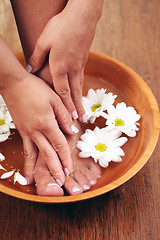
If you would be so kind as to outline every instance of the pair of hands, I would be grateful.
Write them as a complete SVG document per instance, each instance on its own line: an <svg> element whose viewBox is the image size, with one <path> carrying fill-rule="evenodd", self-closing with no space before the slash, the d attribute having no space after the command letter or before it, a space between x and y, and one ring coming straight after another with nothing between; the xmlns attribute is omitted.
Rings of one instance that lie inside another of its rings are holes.
<svg viewBox="0 0 160 240"><path fill-rule="evenodd" d="M82 88L84 67L88 56L88 52L94 36L96 24L84 23L83 18L76 19L75 16L67 12L62 12L50 20L45 27L36 44L34 52L28 62L28 66L32 73L36 72L42 67L49 52L49 68L52 79L54 88L56 93L43 81L39 78L26 72L20 81L16 81L14 85L8 86L5 94L9 108L15 124L23 139L25 158L25 175L29 180L30 184L33 180L33 170L37 159L38 149L41 153L52 175L60 186L64 184L65 180L65 175L69 175L73 170L73 165L69 148L65 137L60 128L68 134L72 135L77 132L72 120L78 118L81 122L86 122L86 116L82 104Z"/></svg>

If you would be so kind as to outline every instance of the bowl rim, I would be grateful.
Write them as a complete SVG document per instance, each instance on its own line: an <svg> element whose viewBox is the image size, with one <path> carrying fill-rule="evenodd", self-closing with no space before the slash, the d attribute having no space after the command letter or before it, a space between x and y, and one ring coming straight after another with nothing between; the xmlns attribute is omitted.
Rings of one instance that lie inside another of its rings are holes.
<svg viewBox="0 0 160 240"><path fill-rule="evenodd" d="M24 193L10 188L5 186L0 183L0 191L6 194L17 198L34 202L45 203L56 203L54 204L63 203L67 203L76 202L93 198L99 196L112 190L118 187L127 181L135 175L144 165L148 160L152 153L157 143L159 135L160 127L160 117L158 105L156 100L151 90L144 80L133 70L125 64L118 60L101 53L92 51L89 53L89 57L93 57L105 60L105 61L109 61L113 64L118 66L132 76L134 76L134 78L139 84L143 91L147 96L149 102L152 107L153 124L152 133L150 140L144 152L143 156L141 156L139 160L133 166L133 167L126 172L120 177L107 185L91 191L76 195L66 196L53 197L45 196L32 195L28 193ZM23 56L22 52L16 54L16 57L19 58Z"/></svg>

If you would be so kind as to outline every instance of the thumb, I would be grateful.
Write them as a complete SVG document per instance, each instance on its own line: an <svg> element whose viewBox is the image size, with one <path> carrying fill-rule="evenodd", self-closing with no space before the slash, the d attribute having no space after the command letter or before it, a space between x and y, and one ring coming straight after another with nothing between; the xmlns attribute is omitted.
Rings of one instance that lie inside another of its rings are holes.
<svg viewBox="0 0 160 240"><path fill-rule="evenodd" d="M30 73L34 73L38 71L42 66L45 61L46 57L46 56L48 53L50 49L46 44L44 40L42 43L41 37L40 35L40 37L37 41L33 53L27 62L25 69Z"/></svg>

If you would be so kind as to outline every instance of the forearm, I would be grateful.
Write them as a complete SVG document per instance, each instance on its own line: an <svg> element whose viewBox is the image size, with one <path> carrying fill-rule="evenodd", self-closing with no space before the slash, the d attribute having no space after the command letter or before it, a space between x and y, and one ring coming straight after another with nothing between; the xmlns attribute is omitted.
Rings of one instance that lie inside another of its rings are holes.
<svg viewBox="0 0 160 240"><path fill-rule="evenodd" d="M19 62L14 55L11 50L2 38L0 35L0 37L0 75L0 93L2 94L9 84L12 84L16 79L17 81L22 78L20 77L26 72L25 70Z"/></svg>
<svg viewBox="0 0 160 240"><path fill-rule="evenodd" d="M38 38L40 35L44 27L47 23L49 19L61 12L64 8L68 0L49 0L51 1L45 0L47 1L41 0L29 0L25 1L21 0L10 0L11 2L14 13L21 42L25 56L26 60L30 57L33 51Z"/></svg>

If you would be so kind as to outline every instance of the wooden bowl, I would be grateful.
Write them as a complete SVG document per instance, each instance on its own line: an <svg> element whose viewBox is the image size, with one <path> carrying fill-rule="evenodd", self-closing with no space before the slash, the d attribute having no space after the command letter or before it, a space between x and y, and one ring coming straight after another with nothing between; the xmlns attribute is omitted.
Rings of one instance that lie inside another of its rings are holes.
<svg viewBox="0 0 160 240"><path fill-rule="evenodd" d="M130 138L124 147L125 155L121 163L111 163L109 167L103 170L101 179L99 179L97 184L88 191L79 195L56 197L45 197L36 195L35 185L26 186L22 186L17 183L13 185L13 179L0 180L0 191L9 195L19 198L36 202L51 203L61 203L74 202L91 198L105 193L119 186L128 180L140 170L150 157L156 145L159 136L160 118L157 103L150 89L140 76L138 75L131 69L124 64L114 59L98 53L90 52L88 60L85 70L85 75L83 91L83 95L87 94L89 88L97 89L98 88L107 88L107 91L110 91L118 95L116 102L125 101L129 106L133 106L141 116L140 123L140 130L135 138ZM23 174L23 155L22 140L17 131L5 142L1 144L0 151L7 157L3 165L8 171L11 167L18 168ZM23 65L25 64L23 54L21 53L16 56Z"/></svg>

